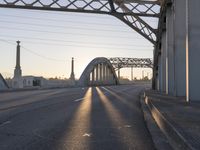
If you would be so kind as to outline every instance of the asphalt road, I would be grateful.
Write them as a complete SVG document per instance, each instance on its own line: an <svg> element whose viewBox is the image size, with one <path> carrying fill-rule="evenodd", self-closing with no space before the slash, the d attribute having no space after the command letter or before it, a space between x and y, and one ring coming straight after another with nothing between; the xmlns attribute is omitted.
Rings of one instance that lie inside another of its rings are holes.
<svg viewBox="0 0 200 150"><path fill-rule="evenodd" d="M150 150L154 149L153 143L144 121L143 114L141 109L138 95L145 86L139 85L125 86L108 86L104 87L82 88L60 89L42 90L18 92L2 93L0 95L0 150Z"/></svg>

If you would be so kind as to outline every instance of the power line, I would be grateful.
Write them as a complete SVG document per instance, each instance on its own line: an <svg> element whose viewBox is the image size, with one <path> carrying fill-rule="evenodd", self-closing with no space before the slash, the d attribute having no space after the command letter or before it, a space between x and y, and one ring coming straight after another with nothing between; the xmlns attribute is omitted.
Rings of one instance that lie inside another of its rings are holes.
<svg viewBox="0 0 200 150"><path fill-rule="evenodd" d="M76 45L70 44L72 45L66 44L58 44L58 43L56 44L44 42L34 42L26 41L26 43L34 44L43 45L51 45L56 46L60 46L64 47L62 46L71 47L77 47L84 48L82 47L89 48L96 48L100 49L98 48L103 49L113 49L117 50L116 49L120 50L124 50L137 51L151 51L151 49L137 49L137 50L132 48L120 47L122 48L116 47L105 47L101 46L103 47L97 46L93 46L87 45L89 46L81 45ZM10 40L13 41L15 40Z"/></svg>
<svg viewBox="0 0 200 150"><path fill-rule="evenodd" d="M130 44L122 43L111 43L99 42L101 43L97 42L99 43L93 42L88 42L90 43L80 41L64 40L51 39L45 38L46 39L38 38L31 37L17 36L4 35L0 34L0 36L5 37L13 38L18 39L23 39L27 40L31 39L34 40L47 41L51 41L56 42L54 41L58 42L69 43L79 43L83 44L98 45L107 45L111 46L110 45L118 46L122 46L126 45L124 46L140 47L152 47L152 45L145 45L147 46L141 45Z"/></svg>
<svg viewBox="0 0 200 150"><path fill-rule="evenodd" d="M42 24L28 23L17 22L13 21L4 21L0 20L0 22L5 23L14 24L12 23L17 24L27 25L40 27L42 26L44 27L45 25L45 29L47 27L60 28L65 29L69 27L71 29L78 29L83 30L102 31L117 32L115 33L119 32L121 33L122 32L126 33L130 33L129 31L121 30L115 30L101 29L100 30L93 28L87 28L79 27L65 26L52 25Z"/></svg>
<svg viewBox="0 0 200 150"><path fill-rule="evenodd" d="M0 41L7 43L11 45L17 45L12 42L6 41L8 40L0 39Z"/></svg>
<svg viewBox="0 0 200 150"><path fill-rule="evenodd" d="M27 31L36 32L45 33L58 34L73 35L77 35L76 33L69 32L69 33L64 32L60 32L50 31L44 30L30 29L25 29L12 27L8 27L0 26L0 29L7 29L12 30ZM98 37L111 38L115 38L117 37L115 36L111 36L105 35L107 36L101 35L94 35L82 33L78 33L78 35L79 36L87 36ZM116 38L128 39L130 39L130 37L123 37L119 36ZM134 37L138 39L140 37Z"/></svg>
<svg viewBox="0 0 200 150"><path fill-rule="evenodd" d="M51 58L40 54L35 52L34 51L27 48L21 45L21 49L22 48L30 53L45 59L53 61L55 61L59 62L57 61L61 62L65 62L67 60L59 59ZM1 41L2 41L9 44L13 45L17 45L13 42L11 42L7 40L1 39L0 40Z"/></svg>
<svg viewBox="0 0 200 150"><path fill-rule="evenodd" d="M1 13L2 16L15 17L30 19L35 19L33 20L37 19L37 20L39 19L53 21L61 21L68 22L70 21L63 20L57 19L46 18L36 17L18 16L20 15L13 15L3 14ZM103 18L91 16L81 16L79 17L93 18L97 19L110 20L110 18ZM111 24L101 23L103 22L99 23L96 23L92 22L89 24L93 23L91 24L102 25L111 25L118 26L120 25ZM158 20L155 20L157 21L150 19L152 20L148 19L145 18L144 21L152 22L153 23L158 23ZM78 21L79 22L72 20L70 22L75 23L81 23L86 24L84 23L88 24L88 22L80 21L82 22ZM44 13L48 13L49 15L49 12L46 12L42 11L40 12L41 15L41 12ZM59 14L62 16L67 16L64 14ZM117 20L117 18L113 17L114 18ZM54 14L56 13L52 13L50 14ZM77 17L73 17L73 19L75 18ZM74 12L73 16L75 14Z"/></svg>
<svg viewBox="0 0 200 150"><path fill-rule="evenodd" d="M34 51L27 48L21 45L22 48L27 51L33 54L42 58L47 59L53 61L65 62L67 60L59 59L51 58L40 54L35 52Z"/></svg>
<svg viewBox="0 0 200 150"><path fill-rule="evenodd" d="M30 50L32 49L26 48L26 47L21 45L21 49L22 48L28 52L42 58L47 60L59 62L63 62L67 61L63 59L58 59L45 56L35 52L36 51ZM9 44L13 45L17 45L13 42L11 42L7 40L1 39L0 40L1 41L2 41ZM49 42L48 44L50 44Z"/></svg>
<svg viewBox="0 0 200 150"><path fill-rule="evenodd" d="M29 17L23 16L13 15L1 14L1 17L6 17L4 16L8 17L21 18L36 20L38 21L39 20L43 20L56 22L60 21L61 22L74 23L78 24L77 23L81 24L92 25L96 25L111 26L118 26L122 27L119 25L113 24L101 23L103 22L99 23L89 22L80 21L68 20L54 19L50 18L46 19L48 18L34 17Z"/></svg>

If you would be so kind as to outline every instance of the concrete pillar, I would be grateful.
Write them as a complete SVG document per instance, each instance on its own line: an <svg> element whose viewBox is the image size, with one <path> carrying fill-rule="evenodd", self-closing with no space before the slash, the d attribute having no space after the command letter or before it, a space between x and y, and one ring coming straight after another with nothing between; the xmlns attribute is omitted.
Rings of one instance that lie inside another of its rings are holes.
<svg viewBox="0 0 200 150"><path fill-rule="evenodd" d="M103 84L105 84L106 77L105 68L105 64L102 64L102 69L103 67L102 71L103 77L102 76Z"/></svg>
<svg viewBox="0 0 200 150"><path fill-rule="evenodd" d="M167 94L175 96L176 95L175 88L175 57L174 40L174 9L173 5L169 5L167 8L166 21L166 41L167 45L166 46L167 53L166 64L167 79L168 79L166 83L167 87L166 85L167 90L166 88L167 92L168 90Z"/></svg>
<svg viewBox="0 0 200 150"><path fill-rule="evenodd" d="M162 83L161 81L162 85L161 84L162 88L162 92L164 92L165 94L166 90L166 80L167 80L166 76L167 78L166 73L166 31L163 31L162 35L161 46L161 58L162 72Z"/></svg>
<svg viewBox="0 0 200 150"><path fill-rule="evenodd" d="M17 46L16 59L16 64L14 72L14 78L21 78L22 76L22 72L20 64L20 41L17 41Z"/></svg>
<svg viewBox="0 0 200 150"><path fill-rule="evenodd" d="M111 68L109 68L109 84L112 84L113 83L113 79L112 75Z"/></svg>
<svg viewBox="0 0 200 150"><path fill-rule="evenodd" d="M118 68L118 79L120 79L120 68Z"/></svg>
<svg viewBox="0 0 200 150"><path fill-rule="evenodd" d="M131 81L133 81L133 67L131 67Z"/></svg>
<svg viewBox="0 0 200 150"><path fill-rule="evenodd" d="M175 0L174 3L174 25L174 37L175 63L175 90L176 96L185 96L186 94L186 16L186 0Z"/></svg>
<svg viewBox="0 0 200 150"><path fill-rule="evenodd" d="M162 91L162 70L161 59L161 55L159 55L158 58L158 89L161 93Z"/></svg>
<svg viewBox="0 0 200 150"><path fill-rule="evenodd" d="M104 64L104 84L108 83L107 82L107 73L106 64Z"/></svg>
<svg viewBox="0 0 200 150"><path fill-rule="evenodd" d="M200 12L199 5L200 7L200 1L198 0L187 0L188 7L186 4L187 15L186 16L186 41L186 55L186 62L188 65L188 74L186 79L188 82L188 92L187 94L188 100L195 101L200 101L199 87L200 83L200 71L199 67L200 63L200 22L199 18Z"/></svg>
<svg viewBox="0 0 200 150"><path fill-rule="evenodd" d="M96 86L98 84L99 76L98 71L99 73L98 66L99 65L96 65Z"/></svg>
<svg viewBox="0 0 200 150"><path fill-rule="evenodd" d="M71 67L71 71L70 80L75 81L74 67L74 58L72 56Z"/></svg>
<svg viewBox="0 0 200 150"><path fill-rule="evenodd" d="M23 88L23 83L22 72L20 64L20 41L17 41L16 56L16 64L14 72L14 76L12 80L12 88Z"/></svg>
<svg viewBox="0 0 200 150"><path fill-rule="evenodd" d="M111 76L110 69L107 65L108 77L108 84L111 84Z"/></svg>
<svg viewBox="0 0 200 150"><path fill-rule="evenodd" d="M159 81L159 77L157 73L155 75L155 85L156 83L155 87L156 85L156 90L159 90L159 83L160 85Z"/></svg>
<svg viewBox="0 0 200 150"><path fill-rule="evenodd" d="M107 78L107 84L109 84L109 70L108 65L106 68L106 72L107 76L106 74Z"/></svg>
<svg viewBox="0 0 200 150"><path fill-rule="evenodd" d="M94 69L92 71L92 85L94 85L95 80L95 76Z"/></svg>
<svg viewBox="0 0 200 150"><path fill-rule="evenodd" d="M102 73L103 67L102 69L103 64L99 64L99 70L100 78L99 79L101 84L103 84L102 81L103 81L103 77Z"/></svg>

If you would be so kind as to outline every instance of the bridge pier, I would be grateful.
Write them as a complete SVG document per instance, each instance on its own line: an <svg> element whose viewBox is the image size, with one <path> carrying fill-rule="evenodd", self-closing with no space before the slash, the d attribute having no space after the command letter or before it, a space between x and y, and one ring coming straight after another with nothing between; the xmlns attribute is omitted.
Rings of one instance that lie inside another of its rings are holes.
<svg viewBox="0 0 200 150"><path fill-rule="evenodd" d="M167 70L166 70L168 74L167 75L168 78L167 83L168 84L167 89L168 92L166 93L174 96L176 95L175 88L175 58L174 41L174 7L171 6L173 5L169 5L168 7L167 5L166 18L166 36L166 43L167 57L166 64Z"/></svg>
<svg viewBox="0 0 200 150"><path fill-rule="evenodd" d="M177 96L185 96L187 101L192 100L199 100L199 90L198 88L200 84L200 70L197 65L200 64L200 50L199 52L200 44L199 40L200 34L200 20L198 19L200 12L199 5L200 7L200 0L194 0L193 1L187 0L175 0L172 5L167 5L166 18L166 32L163 27L161 42L161 56L158 56L158 64L157 89L162 92L170 95Z"/></svg>
<svg viewBox="0 0 200 150"><path fill-rule="evenodd" d="M167 74L166 67L166 49L167 51L166 46L166 31L167 30L163 31L162 38L161 53L161 66L162 70L161 68L162 73L161 76L162 74L161 87L161 91L164 93L166 93L166 85L167 79L166 72Z"/></svg>
<svg viewBox="0 0 200 150"><path fill-rule="evenodd" d="M166 20L165 24L166 28L164 27L162 32L161 47L160 45L161 51L161 56L158 56L158 80L159 84L158 90L164 93L176 96L185 96L186 94L186 18L185 16L186 12L185 7L186 9L186 0L175 0L172 5L168 5L167 7Z"/></svg>
<svg viewBox="0 0 200 150"><path fill-rule="evenodd" d="M186 1L184 0L175 0L174 3L174 11L175 15L174 22L174 39L175 63L175 92L176 96L185 96L186 94L186 46L185 40L186 38L186 18L185 16L186 12L185 7L186 9Z"/></svg>
<svg viewBox="0 0 200 150"><path fill-rule="evenodd" d="M162 76L163 71L162 70L161 59L161 55L159 55L158 58L158 84L157 91L158 89L161 93L162 91L162 79L163 81Z"/></svg>
<svg viewBox="0 0 200 150"><path fill-rule="evenodd" d="M187 0L186 7L187 12L186 17L186 62L186 84L187 94L188 100L196 100L200 101L199 87L200 83L200 71L199 67L200 63L200 23L199 17L200 13L199 5L200 7L200 1L198 0Z"/></svg>

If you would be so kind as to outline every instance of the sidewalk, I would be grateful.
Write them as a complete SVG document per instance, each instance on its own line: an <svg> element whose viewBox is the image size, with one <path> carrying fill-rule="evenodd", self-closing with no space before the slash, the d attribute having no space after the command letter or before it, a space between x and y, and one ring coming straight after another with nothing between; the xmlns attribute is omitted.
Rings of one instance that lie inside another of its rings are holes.
<svg viewBox="0 0 200 150"><path fill-rule="evenodd" d="M171 146L175 149L179 149L183 150L185 149L200 150L200 101L198 102L187 103L184 99L185 98L178 98L160 94L154 91L146 91L145 94L145 102L149 109L154 119L161 130L167 138L168 139Z"/></svg>

